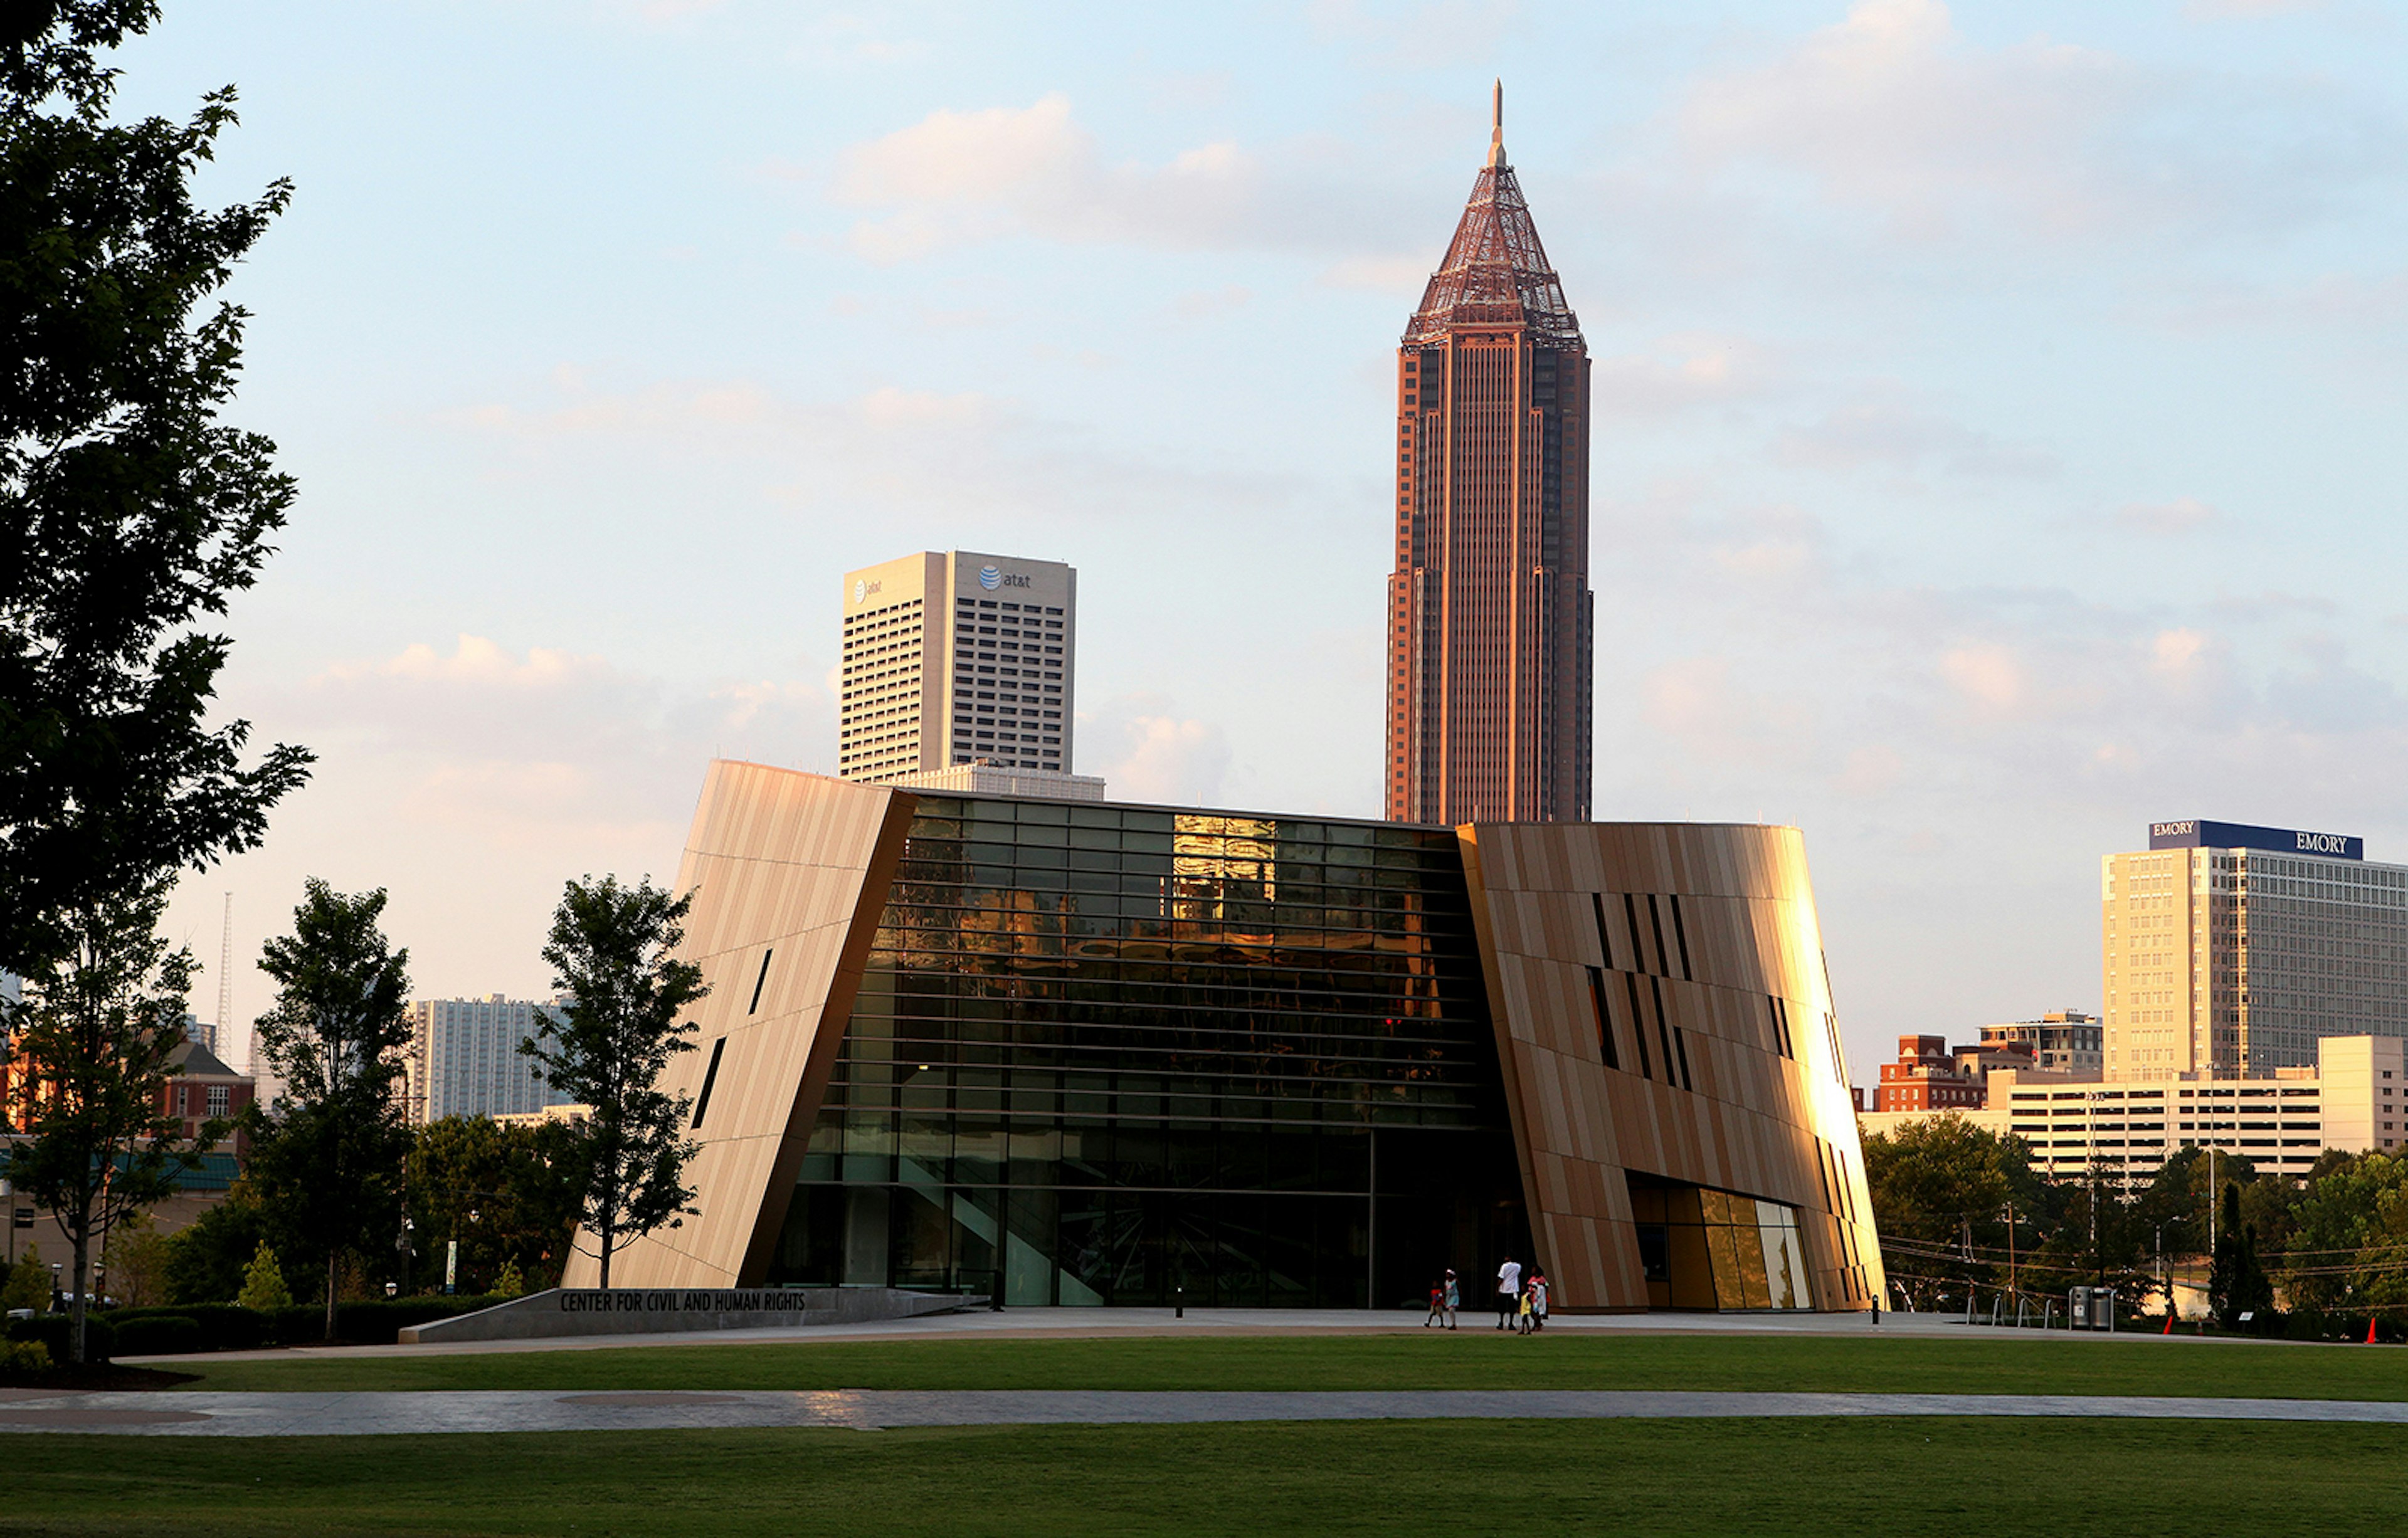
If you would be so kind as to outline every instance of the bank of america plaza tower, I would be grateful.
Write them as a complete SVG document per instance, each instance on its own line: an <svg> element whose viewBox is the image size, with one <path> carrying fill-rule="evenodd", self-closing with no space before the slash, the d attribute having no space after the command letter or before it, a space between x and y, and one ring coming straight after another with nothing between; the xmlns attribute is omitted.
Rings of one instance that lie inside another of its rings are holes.
<svg viewBox="0 0 2408 1538"><path fill-rule="evenodd" d="M1390 580L1384 801L1388 819L1429 823L1580 820L1590 819L1593 615L1586 566L1590 365L1577 320L1547 259L1502 143L1500 87L1490 149L1440 267L1432 277L1398 351L1396 567Z"/></svg>

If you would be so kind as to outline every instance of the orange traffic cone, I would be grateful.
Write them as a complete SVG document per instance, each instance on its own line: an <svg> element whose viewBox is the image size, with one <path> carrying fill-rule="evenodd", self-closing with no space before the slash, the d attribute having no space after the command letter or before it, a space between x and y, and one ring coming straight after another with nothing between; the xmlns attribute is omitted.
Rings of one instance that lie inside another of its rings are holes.
<svg viewBox="0 0 2408 1538"><path fill-rule="evenodd" d="M2370 1316L2369 1327L2366 1338L2366 1344L2377 1344L2376 1330L2376 1319Z"/></svg>
<svg viewBox="0 0 2408 1538"><path fill-rule="evenodd" d="M2166 1319L2166 1322L2161 1333L2170 1335L2176 1317L2175 1312L2170 1304Z"/></svg>

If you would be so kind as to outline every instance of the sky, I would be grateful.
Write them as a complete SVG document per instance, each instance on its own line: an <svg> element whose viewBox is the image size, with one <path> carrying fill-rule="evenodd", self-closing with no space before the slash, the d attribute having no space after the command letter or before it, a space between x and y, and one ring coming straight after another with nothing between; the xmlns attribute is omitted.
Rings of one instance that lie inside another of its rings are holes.
<svg viewBox="0 0 2408 1538"><path fill-rule="evenodd" d="M209 966L194 1003L213 1016L221 913L233 893L236 1022L268 1003L254 960L314 874L349 891L383 886L420 996L542 990L541 937L564 881L591 872L668 877L713 754L833 771L840 574L910 550L960 548L1071 562L1082 580L1079 762L1122 799L1377 817L1394 347L1485 155L1490 79L1505 80L1507 146L1596 361L1592 497L1598 817L1792 822L1804 830L1850 1063L1867 1084L1897 1036L2099 1004L2099 857L2143 846L2151 819L2204 817L2363 834L2371 858L2406 861L2408 389L2408 18L2376 4L2225 0L1555 5L1496 0L1201 7L768 4L768 0L388 0L374 6L170 0L164 24L122 51L124 109L185 114L203 90L236 83L243 120L201 183L221 203L290 176L296 196L232 286L253 316L236 422L271 436L302 491L280 553L233 613L225 712L321 758L260 848L183 884L170 923Z"/></svg>

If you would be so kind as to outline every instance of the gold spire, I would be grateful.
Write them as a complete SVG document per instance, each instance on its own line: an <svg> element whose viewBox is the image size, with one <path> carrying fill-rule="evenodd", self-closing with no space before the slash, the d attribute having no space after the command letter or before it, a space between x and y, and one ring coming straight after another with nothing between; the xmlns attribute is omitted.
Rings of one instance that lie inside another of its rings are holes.
<svg viewBox="0 0 2408 1538"><path fill-rule="evenodd" d="M1506 164L1502 137L1502 86L1500 78L1494 82L1492 96L1492 139L1486 164L1492 168Z"/></svg>

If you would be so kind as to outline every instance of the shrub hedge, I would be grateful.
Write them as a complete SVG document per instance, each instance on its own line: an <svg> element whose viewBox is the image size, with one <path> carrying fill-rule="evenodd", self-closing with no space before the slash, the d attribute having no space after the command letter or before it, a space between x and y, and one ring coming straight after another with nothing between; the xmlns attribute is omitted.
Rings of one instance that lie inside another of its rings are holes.
<svg viewBox="0 0 2408 1538"><path fill-rule="evenodd" d="M65 1364L73 1360L70 1346L72 1317L63 1312L7 1321L7 1336L11 1341L37 1341L46 1346L54 1364ZM111 1360L114 1346L114 1332L111 1318L98 1313L87 1317L85 1337L87 1364L105 1363Z"/></svg>
<svg viewBox="0 0 2408 1538"><path fill-rule="evenodd" d="M188 1353L201 1350L203 1336L198 1322L183 1315L164 1315L113 1320L116 1353L131 1356Z"/></svg>
<svg viewBox="0 0 2408 1538"><path fill-rule="evenodd" d="M122 1330L170 1320L188 1321L190 1333L171 1326L165 1338L145 1334L138 1348L125 1336L117 1348L126 1355L156 1355L309 1345L323 1341L323 1305L300 1305L272 1310L254 1310L228 1303L119 1310L107 1317ZM449 1297L438 1296L362 1301L337 1304L337 1341L348 1345L394 1345L401 1328L475 1312L508 1300L499 1296Z"/></svg>

